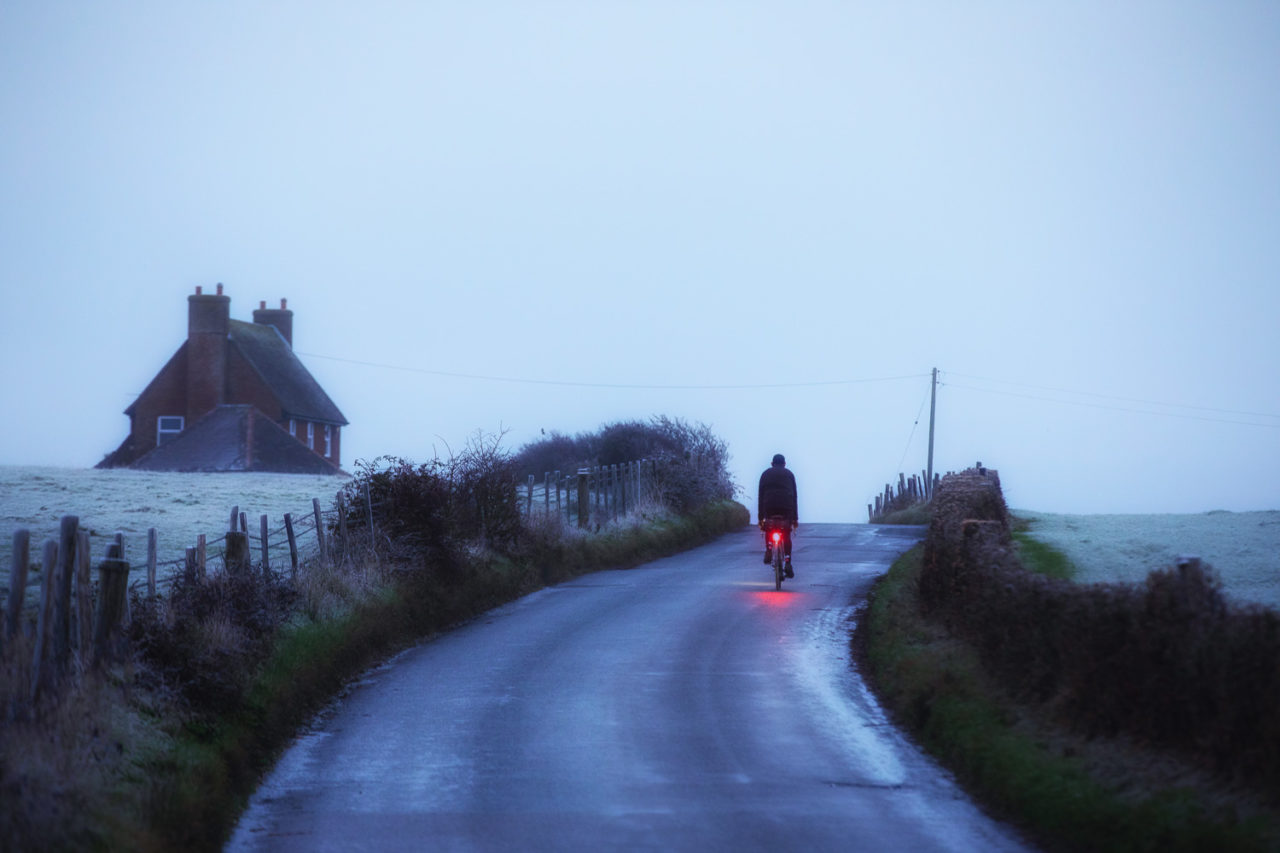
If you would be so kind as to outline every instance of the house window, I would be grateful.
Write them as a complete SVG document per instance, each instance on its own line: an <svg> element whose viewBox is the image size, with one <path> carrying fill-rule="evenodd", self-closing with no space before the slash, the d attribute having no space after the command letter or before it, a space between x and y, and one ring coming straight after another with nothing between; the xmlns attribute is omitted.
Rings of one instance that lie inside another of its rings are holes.
<svg viewBox="0 0 1280 853"><path fill-rule="evenodd" d="M297 436L297 425L295 419L289 419L289 434L296 438Z"/></svg>
<svg viewBox="0 0 1280 853"><path fill-rule="evenodd" d="M308 448L314 450L315 446L314 441L314 424L309 422L306 424L307 442Z"/></svg>
<svg viewBox="0 0 1280 853"><path fill-rule="evenodd" d="M332 456L332 426L327 424L324 426L324 447L325 445L324 456L327 458Z"/></svg>
<svg viewBox="0 0 1280 853"><path fill-rule="evenodd" d="M157 424L157 445L162 445L175 438L181 433L184 427L184 416L159 416Z"/></svg>

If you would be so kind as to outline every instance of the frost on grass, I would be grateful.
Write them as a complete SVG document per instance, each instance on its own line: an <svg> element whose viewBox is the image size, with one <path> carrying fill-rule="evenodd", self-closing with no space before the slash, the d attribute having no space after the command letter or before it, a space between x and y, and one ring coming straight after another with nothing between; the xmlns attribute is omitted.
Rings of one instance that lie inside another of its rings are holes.
<svg viewBox="0 0 1280 853"><path fill-rule="evenodd" d="M1015 514L1032 521L1029 532L1034 538L1065 553L1078 569L1075 580L1082 583L1117 581L1141 584L1152 570L1169 566L1181 555L1194 555L1215 567L1227 596L1280 608L1280 510L1234 513L1217 511L1199 514L1132 515L1077 515L1042 513L1018 510Z"/></svg>
<svg viewBox="0 0 1280 853"><path fill-rule="evenodd" d="M267 513L272 530L282 525L285 512L304 519L312 512L312 499L319 498L324 509L330 508L336 493L347 480L344 476L302 475L267 473L184 473L21 466L0 466L0 586L7 592L13 532L21 528L30 529L32 560L38 560L42 541L58 538L60 519L65 515L78 515L82 529L90 530L94 565L105 555L107 544L118 531L125 535L125 559L137 566L145 564L147 530L154 526L158 532L158 559L161 563L182 558L186 548L194 545L198 534L206 534L212 547L228 530L231 506L238 506L247 515L251 533L257 533L259 516Z"/></svg>

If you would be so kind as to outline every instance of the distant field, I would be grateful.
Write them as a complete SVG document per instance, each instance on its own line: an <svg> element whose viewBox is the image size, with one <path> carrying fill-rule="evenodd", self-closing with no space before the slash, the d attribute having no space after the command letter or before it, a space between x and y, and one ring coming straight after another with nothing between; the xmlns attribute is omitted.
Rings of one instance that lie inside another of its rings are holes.
<svg viewBox="0 0 1280 853"><path fill-rule="evenodd" d="M136 564L145 562L147 529L157 527L160 562L181 558L201 532L212 542L226 534L231 506L238 506L248 515L251 532L257 532L259 515L268 513L271 528L279 527L286 512L299 518L311 512L312 499L318 497L326 510L347 478L334 476L246 473L196 474L0 465L0 583L7 593L14 530L24 528L31 530L32 560L38 560L44 539L57 538L61 516L79 515L81 526L91 532L94 563L104 556L108 540L118 532L126 534L126 559Z"/></svg>
<svg viewBox="0 0 1280 853"><path fill-rule="evenodd" d="M1015 510L1017 517L1033 520L1029 531L1032 537L1064 552L1077 568L1076 580L1083 583L1107 581L1142 582L1150 571L1172 564L1179 555L1195 555L1215 567L1229 596L1280 608L1280 510L1237 513L1218 511L1201 514L1135 515L1067 515Z"/></svg>

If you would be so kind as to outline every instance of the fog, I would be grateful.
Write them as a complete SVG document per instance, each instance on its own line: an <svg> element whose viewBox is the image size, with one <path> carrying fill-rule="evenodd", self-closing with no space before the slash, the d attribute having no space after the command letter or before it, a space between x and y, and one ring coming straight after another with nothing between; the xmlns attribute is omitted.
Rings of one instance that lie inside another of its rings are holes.
<svg viewBox="0 0 1280 853"><path fill-rule="evenodd" d="M945 472L981 462L1000 471L1009 503L1046 512L1192 512L1280 508L1280 288L1275 277L1280 256L1280 7L1273 3L369 3L6 3L0 7L0 384L5 412L0 463L91 467L129 430L124 411L186 337L186 295L224 283L233 318L247 320L260 300L294 309L294 348L351 423L342 433L343 466L388 453L417 459L459 448L474 431L503 432L511 449L553 430L572 433L659 414L710 424L728 443L748 504L759 472L781 451L798 477L802 521L858 521L883 483L926 467L931 368L939 368L934 469Z"/></svg>

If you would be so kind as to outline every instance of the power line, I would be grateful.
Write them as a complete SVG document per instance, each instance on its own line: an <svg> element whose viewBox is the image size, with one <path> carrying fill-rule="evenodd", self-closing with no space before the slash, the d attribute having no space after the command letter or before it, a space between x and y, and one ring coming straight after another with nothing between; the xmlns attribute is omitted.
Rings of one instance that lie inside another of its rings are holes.
<svg viewBox="0 0 1280 853"><path fill-rule="evenodd" d="M1163 412L1056 398L980 387L947 382L943 384L949 387L991 394L1044 401L1068 405L1106 410L1194 420L1208 422L1251 426L1267 428L1280 428L1280 423L1273 424L1223 419L1173 412ZM1258 415L1264 417L1277 417L1272 415ZM1224 411L1226 410L1206 409L1210 411ZM1185 407L1189 408L1205 408L1203 407ZM1168 405L1156 403L1152 405Z"/></svg>
<svg viewBox="0 0 1280 853"><path fill-rule="evenodd" d="M1056 388L1012 381L996 379L946 371L946 374L968 379L1026 388L1042 391L1092 397L1141 404L1193 410L1252 417L1280 418L1280 414L1233 410L1202 406L1172 403L1084 391ZM993 391L991 393L1011 393ZM1163 414L1155 411L1151 414ZM972 389L976 390L990 390L988 389Z"/></svg>
<svg viewBox="0 0 1280 853"><path fill-rule="evenodd" d="M898 466L897 471L901 472L907 455L910 449L913 438L925 405L929 397L929 393L927 392L922 400L916 416L913 423L906 445Z"/></svg>
<svg viewBox="0 0 1280 853"><path fill-rule="evenodd" d="M774 383L706 384L615 383L535 379L516 377L461 373L359 360L311 353L296 353L301 356L381 369L395 370L457 379L551 386L638 390L734 390L837 386L883 382L920 378L926 374L850 379L801 381Z"/></svg>

